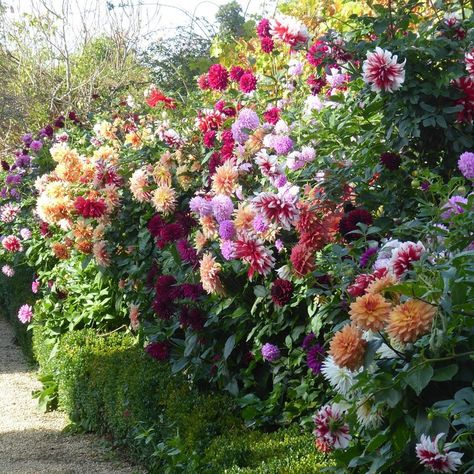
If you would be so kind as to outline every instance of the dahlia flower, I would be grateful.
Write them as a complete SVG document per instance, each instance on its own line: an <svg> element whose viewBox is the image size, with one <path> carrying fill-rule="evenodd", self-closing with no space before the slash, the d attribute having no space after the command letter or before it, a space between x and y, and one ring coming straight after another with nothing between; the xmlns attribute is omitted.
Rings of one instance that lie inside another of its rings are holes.
<svg viewBox="0 0 474 474"><path fill-rule="evenodd" d="M209 69L207 76L210 88L218 91L222 91L226 89L228 84L228 78L229 74L226 68L220 64L213 64Z"/></svg>
<svg viewBox="0 0 474 474"><path fill-rule="evenodd" d="M231 260L235 258L235 245L233 241L229 240L223 240L220 245L221 254L225 260Z"/></svg>
<svg viewBox="0 0 474 474"><path fill-rule="evenodd" d="M221 269L221 265L215 261L215 258L209 253L205 253L202 258L200 262L200 277L203 288L206 292L210 294L214 293L219 294L224 294L224 289L221 281L219 275Z"/></svg>
<svg viewBox="0 0 474 474"><path fill-rule="evenodd" d="M316 438L316 445L320 451L325 452L331 451L333 449L343 449L347 448L352 437L349 433L349 425L345 422L343 410L336 404L330 405L329 404L324 406L315 414L314 419L315 427L314 434Z"/></svg>
<svg viewBox="0 0 474 474"><path fill-rule="evenodd" d="M39 140L33 140L30 145L31 150L35 152L37 152L41 150L43 146L43 143Z"/></svg>
<svg viewBox="0 0 474 474"><path fill-rule="evenodd" d="M281 41L293 47L308 42L309 34L306 26L301 23L296 19L292 17L284 15L281 15L276 18L270 20L270 33L273 38Z"/></svg>
<svg viewBox="0 0 474 474"><path fill-rule="evenodd" d="M353 209L344 215L340 221L339 226L340 233L349 241L358 239L361 235L358 225L360 223L370 226L373 221L371 214L367 210L363 209Z"/></svg>
<svg viewBox="0 0 474 474"><path fill-rule="evenodd" d="M369 293L357 298L350 306L350 319L361 329L366 330L379 331L385 326L391 309L391 304L387 301L379 294L373 294Z"/></svg>
<svg viewBox="0 0 474 474"><path fill-rule="evenodd" d="M255 272L261 275L267 275L271 270L275 264L275 260L270 249L266 248L261 240L250 235L241 235L239 239L235 243L235 257L250 265L249 266L248 275L251 278Z"/></svg>
<svg viewBox="0 0 474 474"><path fill-rule="evenodd" d="M474 115L474 77L462 77L453 81L452 84L463 93L463 97L460 98L455 101L455 105L461 105L463 106L462 110L458 112L457 117L458 122L472 123Z"/></svg>
<svg viewBox="0 0 474 474"><path fill-rule="evenodd" d="M213 213L215 218L219 223L226 220L229 220L234 210L234 206L232 200L226 195L217 195L212 198L211 202Z"/></svg>
<svg viewBox="0 0 474 474"><path fill-rule="evenodd" d="M351 389L355 382L354 377L355 373L345 367L341 367L336 364L333 357L329 355L323 362L321 368L321 373L335 391L345 397L349 395Z"/></svg>
<svg viewBox="0 0 474 474"><path fill-rule="evenodd" d="M206 109L201 111L196 119L196 124L203 134L209 131L213 131L218 129L223 123L225 119L225 115L221 112L217 110L211 109Z"/></svg>
<svg viewBox="0 0 474 474"><path fill-rule="evenodd" d="M359 404L356 413L358 422L361 427L369 429L374 429L379 427L383 423L383 418L381 409L374 409L374 403L372 399L367 399L361 404Z"/></svg>
<svg viewBox="0 0 474 474"><path fill-rule="evenodd" d="M432 305L419 300L412 299L395 307L391 312L389 316L389 323L386 329L388 334L396 340L403 343L414 342L421 336L429 332L431 327L434 315L436 314L437 308Z"/></svg>
<svg viewBox="0 0 474 474"><path fill-rule="evenodd" d="M207 74L203 74L199 76L197 80L198 87L202 90L206 90L210 89L210 86L208 76Z"/></svg>
<svg viewBox="0 0 474 474"><path fill-rule="evenodd" d="M0 221L4 223L9 223L13 222L20 211L20 206L15 204L9 203L6 204L0 207Z"/></svg>
<svg viewBox="0 0 474 474"><path fill-rule="evenodd" d="M365 291L369 294L383 294L386 289L392 286L397 284L398 282L397 278L391 273L387 273L384 275L374 279L367 287Z"/></svg>
<svg viewBox="0 0 474 474"><path fill-rule="evenodd" d="M76 210L82 217L87 218L99 218L103 216L106 211L106 205L103 199L89 199L82 196L78 196L74 202L74 206Z"/></svg>
<svg viewBox="0 0 474 474"><path fill-rule="evenodd" d="M238 183L238 170L230 161L226 161L224 164L216 168L216 172L212 177L212 190L217 194L222 194L228 196L234 193L237 187Z"/></svg>
<svg viewBox="0 0 474 474"><path fill-rule="evenodd" d="M380 155L380 161L388 170L393 171L397 170L400 167L401 161L400 155L395 153L389 152L385 152Z"/></svg>
<svg viewBox="0 0 474 474"><path fill-rule="evenodd" d="M269 155L266 149L261 149L256 155L254 159L256 164L258 165L262 174L272 180L278 177L283 174L283 168L279 165L277 155Z"/></svg>
<svg viewBox="0 0 474 474"><path fill-rule="evenodd" d="M321 40L317 40L308 50L306 57L310 64L316 67L320 66L323 62L329 55L330 49L326 42Z"/></svg>
<svg viewBox="0 0 474 474"><path fill-rule="evenodd" d="M153 342L149 344L145 347L145 351L153 358L159 361L164 361L168 359L170 354L170 345L166 340L161 342Z"/></svg>
<svg viewBox="0 0 474 474"><path fill-rule="evenodd" d="M474 76L474 49L469 52L465 53L465 59L466 69L468 73L471 77Z"/></svg>
<svg viewBox="0 0 474 474"><path fill-rule="evenodd" d="M351 370L356 370L362 365L367 343L362 337L362 333L355 325L346 325L344 328L336 333L331 340L329 353L333 358L336 364L342 367L346 367Z"/></svg>
<svg viewBox="0 0 474 474"><path fill-rule="evenodd" d="M138 202L148 202L151 198L151 194L149 190L149 181L148 183L149 173L145 169L141 168L135 170L130 178L129 182L130 186L130 190L134 197Z"/></svg>
<svg viewBox="0 0 474 474"><path fill-rule="evenodd" d="M157 104L161 102L165 105L166 108L174 109L176 106L174 99L167 97L153 85L148 92L148 96L145 102L151 107L156 107Z"/></svg>
<svg viewBox="0 0 474 474"><path fill-rule="evenodd" d="M442 208L445 211L440 215L444 219L449 219L453 215L460 214L464 212L464 208L460 205L468 205L468 200L462 196L456 195L451 197L448 201Z"/></svg>
<svg viewBox="0 0 474 474"><path fill-rule="evenodd" d="M270 107L265 111L263 115L265 122L270 123L268 124L274 125L278 122L280 118L279 114L281 110L277 107Z"/></svg>
<svg viewBox="0 0 474 474"><path fill-rule="evenodd" d="M314 250L310 247L302 243L297 243L292 249L291 253L290 258L295 274L299 277L303 277L315 269L315 263Z"/></svg>
<svg viewBox="0 0 474 474"><path fill-rule="evenodd" d="M376 247L368 247L361 256L359 261L359 265L362 267L366 267L368 264L371 258L378 252L378 248Z"/></svg>
<svg viewBox="0 0 474 474"><path fill-rule="evenodd" d="M308 350L306 355L307 365L310 370L316 375L320 373L322 368L322 361L320 360L324 355L324 349L320 344L316 344Z"/></svg>
<svg viewBox="0 0 474 474"><path fill-rule="evenodd" d="M271 297L274 303L279 306L284 306L290 302L293 292L293 284L289 281L284 279L278 278L273 282L271 290Z"/></svg>
<svg viewBox="0 0 474 474"><path fill-rule="evenodd" d="M268 54L272 52L274 48L274 42L272 38L266 37L261 39L260 44L261 48L263 52Z"/></svg>
<svg viewBox="0 0 474 474"><path fill-rule="evenodd" d="M461 172L466 179L474 180L474 152L464 152L460 157L458 161L458 167ZM474 70L473 73L474 75Z"/></svg>
<svg viewBox="0 0 474 474"><path fill-rule="evenodd" d="M274 362L281 358L281 354L279 349L277 346L270 343L267 343L262 346L261 351L263 359L270 362Z"/></svg>
<svg viewBox="0 0 474 474"><path fill-rule="evenodd" d="M405 80L405 72L404 68L406 60L400 64L397 63L398 55L392 55L390 51L381 49L377 46L374 52L367 52L367 58L363 64L363 78L366 83L371 85L372 91L376 92L385 91L392 92L398 90Z"/></svg>
<svg viewBox="0 0 474 474"><path fill-rule="evenodd" d="M252 92L256 89L257 83L257 79L253 74L252 72L245 72L241 77L239 81L239 86L242 92L247 93L247 94Z"/></svg>
<svg viewBox="0 0 474 474"><path fill-rule="evenodd" d="M17 315L20 322L24 324L29 323L30 323L33 317L33 309L30 305L26 304L24 304L19 308L18 315Z"/></svg>
<svg viewBox="0 0 474 474"><path fill-rule="evenodd" d="M189 205L190 210L195 213L202 217L212 214L213 210L212 203L206 199L200 196L195 196L190 200Z"/></svg>
<svg viewBox="0 0 474 474"><path fill-rule="evenodd" d="M286 230L290 230L292 224L298 216L298 210L296 206L297 198L288 192L275 194L270 192L266 192L258 195L253 201L254 206L258 211L262 213L269 222L277 224Z"/></svg>
<svg viewBox="0 0 474 474"><path fill-rule="evenodd" d="M176 204L176 191L172 187L166 186L159 186L154 192L152 196L152 202L157 212L160 212L166 215L171 213L175 210Z"/></svg>
<svg viewBox="0 0 474 474"><path fill-rule="evenodd" d="M40 281L37 279L36 279L32 282L31 289L32 293L37 294L40 288Z"/></svg>
<svg viewBox="0 0 474 474"><path fill-rule="evenodd" d="M256 31L259 38L265 38L270 37L270 22L268 19L264 18L257 24Z"/></svg>
<svg viewBox="0 0 474 474"><path fill-rule="evenodd" d="M8 251L14 253L23 251L23 247L21 242L19 238L13 235L5 236L2 240L2 246Z"/></svg>
<svg viewBox="0 0 474 474"><path fill-rule="evenodd" d="M204 316L200 310L196 308L192 308L184 307L181 312L179 320L182 327L186 328L190 327L192 330L197 332L202 330L204 327L205 320Z"/></svg>
<svg viewBox="0 0 474 474"><path fill-rule="evenodd" d="M129 309L129 314L130 324L133 331L137 330L140 324L139 320L140 312L140 306L136 304L130 304Z"/></svg>
<svg viewBox="0 0 474 474"><path fill-rule="evenodd" d="M2 273L6 276L10 278L14 276L15 275L15 271L14 268L9 265L6 264L2 266Z"/></svg>
<svg viewBox="0 0 474 474"><path fill-rule="evenodd" d="M271 137L271 146L275 151L279 155L285 155L291 151L293 147L293 141L290 137L283 135L275 135ZM266 136L269 137L271 136Z"/></svg>
<svg viewBox="0 0 474 474"><path fill-rule="evenodd" d="M176 242L176 248L181 259L181 260L194 266L198 263L198 259L196 251L186 239L181 239Z"/></svg>
<svg viewBox="0 0 474 474"><path fill-rule="evenodd" d="M103 267L109 267L111 262L109 253L106 246L108 242L104 241L94 242L92 249L93 254L97 264Z"/></svg>
<svg viewBox="0 0 474 474"><path fill-rule="evenodd" d="M256 129L260 124L258 116L256 112L248 108L244 108L240 110L237 120L232 124L231 128L234 140L242 145L248 138L248 130L252 131Z"/></svg>
<svg viewBox="0 0 474 474"><path fill-rule="evenodd" d="M219 227L219 235L222 239L226 240L230 240L234 238L236 233L234 223L230 220L224 220L220 222Z"/></svg>
<svg viewBox="0 0 474 474"><path fill-rule="evenodd" d="M457 471L458 466L463 465L461 460L463 453L450 450L449 444L440 447L440 440L445 434L440 432L433 440L428 436L423 434L420 438L420 442L415 445L416 454L422 466L433 472L440 472L449 473Z"/></svg>
<svg viewBox="0 0 474 474"><path fill-rule="evenodd" d="M230 79L233 81L239 82L241 78L246 72L242 67L238 66L232 66L232 67L229 74Z"/></svg>
<svg viewBox="0 0 474 474"><path fill-rule="evenodd" d="M415 243L408 240L392 250L392 255L387 268L391 269L396 277L400 277L408 270L412 268L412 263L419 260L426 250L423 244L420 242Z"/></svg>

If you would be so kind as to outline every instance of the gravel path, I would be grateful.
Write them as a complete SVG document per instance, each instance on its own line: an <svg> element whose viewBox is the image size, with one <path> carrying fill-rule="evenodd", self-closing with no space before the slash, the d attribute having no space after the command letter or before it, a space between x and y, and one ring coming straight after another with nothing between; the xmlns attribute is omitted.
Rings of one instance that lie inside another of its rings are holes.
<svg viewBox="0 0 474 474"><path fill-rule="evenodd" d="M34 372L30 370L23 357L20 348L13 344L14 334L11 326L0 316L0 474L110 474L132 474L144 472L124 462L114 459L113 453L103 447L103 441L95 435L69 435L61 432L68 423L67 416L60 412L42 413L37 409L37 401L31 398L32 392L40 387Z"/></svg>

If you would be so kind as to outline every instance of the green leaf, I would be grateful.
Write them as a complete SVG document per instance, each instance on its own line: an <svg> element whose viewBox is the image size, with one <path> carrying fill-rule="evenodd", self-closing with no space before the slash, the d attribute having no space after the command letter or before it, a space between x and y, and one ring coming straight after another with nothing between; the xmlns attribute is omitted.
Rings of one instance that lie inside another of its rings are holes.
<svg viewBox="0 0 474 474"><path fill-rule="evenodd" d="M445 367L440 368L436 369L434 374L432 378L433 381L444 381L451 380L454 375L458 372L458 367L456 364L452 364Z"/></svg>
<svg viewBox="0 0 474 474"><path fill-rule="evenodd" d="M375 357L375 354L377 350L381 345L383 341L381 340L383 339L374 339L368 342L366 351L364 357L364 368L367 368L373 361Z"/></svg>
<svg viewBox="0 0 474 474"><path fill-rule="evenodd" d="M235 345L235 336L234 334L230 336L229 336L225 344L223 353L224 359L227 359L231 353Z"/></svg>
<svg viewBox="0 0 474 474"><path fill-rule="evenodd" d="M411 386L417 395L419 395L423 389L427 386L431 379L433 375L434 371L431 365L427 364L424 364L417 367L409 373L406 379L407 383Z"/></svg>
<svg viewBox="0 0 474 474"><path fill-rule="evenodd" d="M267 291L265 287L261 285L256 285L254 288L254 293L256 297L262 297L262 298L266 297L267 293Z"/></svg>

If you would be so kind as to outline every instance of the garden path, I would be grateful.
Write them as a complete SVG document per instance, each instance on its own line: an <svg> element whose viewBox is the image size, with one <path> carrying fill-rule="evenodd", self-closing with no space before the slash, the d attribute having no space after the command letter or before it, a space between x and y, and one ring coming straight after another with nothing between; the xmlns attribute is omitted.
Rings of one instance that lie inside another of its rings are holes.
<svg viewBox="0 0 474 474"><path fill-rule="evenodd" d="M104 441L96 436L87 434L71 435L61 432L69 422L63 412L42 413L38 410L36 400L32 399L32 391L38 389L40 385L35 376L35 372L30 370L19 347L14 344L14 334L11 327L4 318L0 317L0 474L132 474L142 472L136 468L116 459L104 446Z"/></svg>

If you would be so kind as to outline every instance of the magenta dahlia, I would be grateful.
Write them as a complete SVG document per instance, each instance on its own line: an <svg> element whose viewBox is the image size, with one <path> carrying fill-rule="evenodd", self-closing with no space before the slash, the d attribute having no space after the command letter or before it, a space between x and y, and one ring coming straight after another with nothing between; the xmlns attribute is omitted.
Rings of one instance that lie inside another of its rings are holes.
<svg viewBox="0 0 474 474"><path fill-rule="evenodd" d="M226 89L228 84L229 73L225 67L220 64L213 64L209 69L207 76L208 76L208 80L210 88L218 91L222 91Z"/></svg>
<svg viewBox="0 0 474 474"><path fill-rule="evenodd" d="M256 88L257 83L257 79L253 74L253 73L249 71L244 73L241 77L239 81L239 86L242 92L246 93L250 93L254 91Z"/></svg>
<svg viewBox="0 0 474 474"><path fill-rule="evenodd" d="M239 82L241 78L245 73L245 71L242 67L238 66L232 66L231 70L230 71L229 76L232 81Z"/></svg>
<svg viewBox="0 0 474 474"><path fill-rule="evenodd" d="M261 49L263 52L268 54L272 52L274 48L274 41L269 37L264 37L266 38L262 38L260 43L261 47Z"/></svg>

